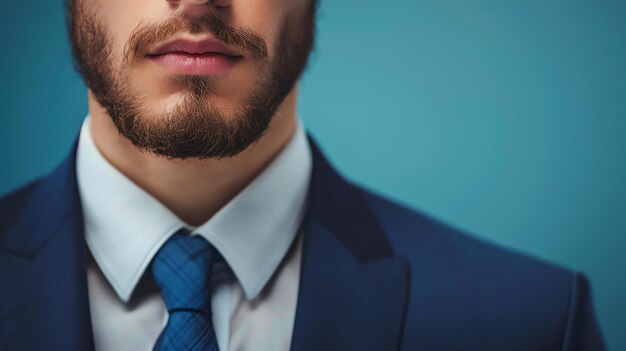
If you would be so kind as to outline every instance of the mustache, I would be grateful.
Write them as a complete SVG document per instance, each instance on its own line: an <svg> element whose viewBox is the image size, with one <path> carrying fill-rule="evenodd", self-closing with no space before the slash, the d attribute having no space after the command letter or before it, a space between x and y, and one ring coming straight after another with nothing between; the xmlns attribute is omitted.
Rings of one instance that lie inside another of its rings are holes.
<svg viewBox="0 0 626 351"><path fill-rule="evenodd" d="M124 51L125 62L130 62L133 58L143 54L149 48L168 39L176 33L184 32L188 32L192 34L210 34L220 41L228 45L245 52L253 58L259 60L267 58L268 54L267 45L259 33L248 27L237 26L227 23L218 15L211 13L193 17L184 15L172 17L161 23L157 24L139 24L132 32L126 44Z"/></svg>

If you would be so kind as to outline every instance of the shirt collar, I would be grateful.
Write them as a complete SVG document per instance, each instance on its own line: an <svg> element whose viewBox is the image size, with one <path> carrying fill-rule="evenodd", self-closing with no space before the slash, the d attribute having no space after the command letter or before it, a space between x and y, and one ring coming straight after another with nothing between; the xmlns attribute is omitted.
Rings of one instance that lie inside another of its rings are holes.
<svg viewBox="0 0 626 351"><path fill-rule="evenodd" d="M298 231L306 210L306 199L311 175L312 161L311 151L303 129L299 123L296 131L286 146L256 178L206 222L193 230L193 234L202 235L218 249L235 274L248 299L254 299L266 284L285 255ZM85 236L88 247L101 270L121 300L128 302L134 289L161 245L185 223L153 197L127 178L106 160L94 144L90 131L90 120L88 116L82 126L78 144L76 167L78 183L85 223Z"/></svg>

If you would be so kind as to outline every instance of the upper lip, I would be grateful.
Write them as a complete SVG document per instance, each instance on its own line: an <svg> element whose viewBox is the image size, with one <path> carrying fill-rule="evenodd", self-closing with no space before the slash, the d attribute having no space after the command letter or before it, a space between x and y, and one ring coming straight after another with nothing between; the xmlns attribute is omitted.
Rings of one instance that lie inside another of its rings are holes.
<svg viewBox="0 0 626 351"><path fill-rule="evenodd" d="M177 52L180 53L196 54L217 53L232 56L243 56L226 44L213 38L207 38L205 39L196 41L183 39L177 39L169 41L159 45L153 50L148 53L148 56L154 56Z"/></svg>

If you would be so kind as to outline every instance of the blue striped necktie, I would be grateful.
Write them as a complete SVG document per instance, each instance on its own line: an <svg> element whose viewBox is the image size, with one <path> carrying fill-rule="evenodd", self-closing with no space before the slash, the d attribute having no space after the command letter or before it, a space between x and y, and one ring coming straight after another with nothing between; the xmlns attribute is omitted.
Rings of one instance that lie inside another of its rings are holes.
<svg viewBox="0 0 626 351"><path fill-rule="evenodd" d="M185 235L189 232L183 229L168 240L160 249L153 260L151 266L152 274L160 290L169 314L167 323L156 342L153 351L183 350L188 351L219 351L217 341L212 322L211 301L211 272L212 264L221 257L217 250L206 240L202 237Z"/></svg>

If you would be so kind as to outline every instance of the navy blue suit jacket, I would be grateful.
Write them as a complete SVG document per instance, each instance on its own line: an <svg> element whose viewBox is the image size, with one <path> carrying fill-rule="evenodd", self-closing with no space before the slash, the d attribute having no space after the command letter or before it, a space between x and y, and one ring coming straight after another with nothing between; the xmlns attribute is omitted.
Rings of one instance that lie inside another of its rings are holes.
<svg viewBox="0 0 626 351"><path fill-rule="evenodd" d="M314 151L314 167L310 192L310 208L306 217L300 285L291 350L605 350L592 307L589 284L583 275L478 240L420 214L371 193L348 182L335 172L312 142ZM75 175L75 161L73 152L52 173L0 199L0 350L93 350L93 345L86 278L86 247L83 236L83 222Z"/></svg>

